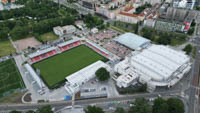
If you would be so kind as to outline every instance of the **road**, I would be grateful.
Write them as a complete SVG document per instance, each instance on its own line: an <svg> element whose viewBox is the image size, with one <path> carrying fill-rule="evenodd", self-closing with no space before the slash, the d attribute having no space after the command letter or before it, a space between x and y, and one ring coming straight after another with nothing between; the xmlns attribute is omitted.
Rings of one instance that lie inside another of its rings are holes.
<svg viewBox="0 0 200 113"><path fill-rule="evenodd" d="M153 98L158 97L158 93L159 94L163 97L168 96L173 94L176 95L180 95L180 90L178 90L174 91L160 92L152 93L140 94L130 95L120 96L122 97L108 98L93 99L83 100L79 100L75 101L75 105L79 105L84 106L96 104L102 104L115 101L115 102L122 101L130 101L136 98L140 97L149 98ZM42 106L45 105L51 105L53 107L58 108L62 108L67 106L71 106L71 101L60 101L58 102L45 103L31 104L16 104L4 105L0 105L0 108L1 112L4 111L17 110L22 111L32 109L37 109L37 108Z"/></svg>
<svg viewBox="0 0 200 113"><path fill-rule="evenodd" d="M69 3L65 0L54 0L54 2L59 3L65 6L70 8L75 9L81 14L85 14L84 15L91 13L89 14L95 14L95 11L84 7L77 3L73 3L71 4Z"/></svg>
<svg viewBox="0 0 200 113"><path fill-rule="evenodd" d="M199 68L200 61L199 63L200 59L200 36L195 36L195 40L194 42L196 43L197 47L196 55L194 61L193 65L192 72L190 80L190 88L188 90L189 94L188 92L189 98L188 102L189 108L189 113L200 113L200 106L199 104L197 94L198 96L198 89L199 85L198 81L199 77L199 70L200 66ZM200 13L199 13L196 20L197 26L200 22ZM197 28L198 27L194 28L197 29ZM187 91L186 92L187 94Z"/></svg>

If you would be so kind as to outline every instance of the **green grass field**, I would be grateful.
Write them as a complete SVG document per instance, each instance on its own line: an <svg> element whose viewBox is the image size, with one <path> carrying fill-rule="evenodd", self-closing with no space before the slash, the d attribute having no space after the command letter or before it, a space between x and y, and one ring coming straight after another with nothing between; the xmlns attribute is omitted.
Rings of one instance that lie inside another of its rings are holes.
<svg viewBox="0 0 200 113"><path fill-rule="evenodd" d="M13 59L9 59L9 60L1 62L0 63L0 95L1 97L4 93L20 88L24 88L24 86L25 88L24 83L19 72L17 68L14 60Z"/></svg>
<svg viewBox="0 0 200 113"><path fill-rule="evenodd" d="M10 54L15 52L16 51L14 47L12 45L9 40L5 41L0 41L0 57L3 56L5 56L10 55Z"/></svg>
<svg viewBox="0 0 200 113"><path fill-rule="evenodd" d="M84 45L82 45L67 51L63 53L49 58L40 62L33 64L33 67L36 69L40 69L40 74L43 79L45 82L49 87L53 87L58 83L62 82L68 75L72 74L77 71L99 60L106 61L108 60L88 47Z"/></svg>
<svg viewBox="0 0 200 113"><path fill-rule="evenodd" d="M60 37L56 35L52 32L47 32L49 33L42 34L40 37L42 41L50 41L55 40L59 38Z"/></svg>

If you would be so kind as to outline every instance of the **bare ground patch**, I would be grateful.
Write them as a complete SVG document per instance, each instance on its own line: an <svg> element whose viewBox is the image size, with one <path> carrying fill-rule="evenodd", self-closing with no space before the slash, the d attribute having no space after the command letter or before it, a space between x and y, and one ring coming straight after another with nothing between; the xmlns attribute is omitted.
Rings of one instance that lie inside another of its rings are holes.
<svg viewBox="0 0 200 113"><path fill-rule="evenodd" d="M40 45L42 44L38 41L38 40L33 37L28 38L15 41L14 43L16 46L20 51L28 48L29 47L36 47Z"/></svg>

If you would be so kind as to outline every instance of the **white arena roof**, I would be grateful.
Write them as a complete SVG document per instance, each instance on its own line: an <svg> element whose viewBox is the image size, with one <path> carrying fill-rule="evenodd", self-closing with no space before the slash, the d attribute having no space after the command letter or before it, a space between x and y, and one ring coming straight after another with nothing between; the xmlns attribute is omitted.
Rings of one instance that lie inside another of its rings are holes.
<svg viewBox="0 0 200 113"><path fill-rule="evenodd" d="M189 71L191 67L190 64L190 59L184 52L180 51L176 51L166 46L160 45L155 45L153 44L147 48L142 50L143 51L137 51L133 52L131 56L126 57L125 60L121 61L119 64L115 65L115 71L121 74L127 73L131 73L127 71L127 67L128 67L134 70L138 76L142 81L147 82L155 86L169 86L173 85L179 81L183 76L183 75ZM126 82L125 80L124 83Z"/></svg>
<svg viewBox="0 0 200 113"><path fill-rule="evenodd" d="M151 44L150 42L151 41L147 39L135 34L131 33L126 33L124 34L123 34L116 38L114 40L121 44L126 46L130 48L131 49L135 50L138 49L143 48Z"/></svg>
<svg viewBox="0 0 200 113"><path fill-rule="evenodd" d="M186 63L189 62L189 57L182 52L176 51L167 47L160 45L152 45L152 46L144 50L140 53L132 56L131 60L131 64L140 71L140 72L149 76L153 79L157 81L163 81L168 80L173 73L180 67Z"/></svg>

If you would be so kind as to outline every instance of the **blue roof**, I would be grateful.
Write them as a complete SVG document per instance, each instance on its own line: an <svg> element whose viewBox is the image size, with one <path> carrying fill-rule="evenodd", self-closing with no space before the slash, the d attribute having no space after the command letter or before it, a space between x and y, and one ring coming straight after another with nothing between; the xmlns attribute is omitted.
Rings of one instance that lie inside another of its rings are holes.
<svg viewBox="0 0 200 113"><path fill-rule="evenodd" d="M124 34L123 34L116 38L114 40L121 44L126 46L130 48L135 50L141 48L142 48L150 44L150 40L147 39L138 35L131 33L126 33Z"/></svg>

